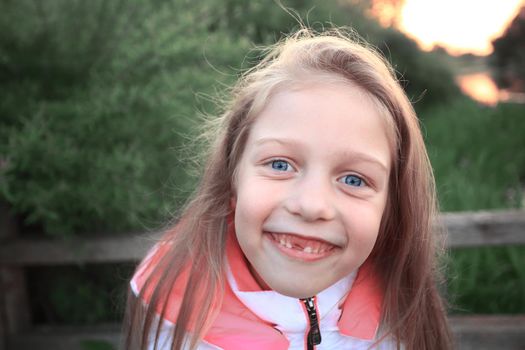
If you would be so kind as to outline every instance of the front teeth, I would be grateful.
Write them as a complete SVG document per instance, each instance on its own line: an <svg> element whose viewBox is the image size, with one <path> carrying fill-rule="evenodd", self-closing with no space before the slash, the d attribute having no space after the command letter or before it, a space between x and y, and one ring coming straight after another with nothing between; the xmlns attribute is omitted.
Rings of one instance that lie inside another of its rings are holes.
<svg viewBox="0 0 525 350"><path fill-rule="evenodd" d="M324 253L325 251L324 249L314 248L313 248L309 246L305 246L307 247L303 248L303 252L311 254L315 254Z"/></svg>
<svg viewBox="0 0 525 350"><path fill-rule="evenodd" d="M315 249L309 246L305 246L302 251L309 254L317 254L322 253L326 250L322 249L318 249L320 248ZM279 244L289 249L291 249L293 248L292 243L282 238L279 240Z"/></svg>
<svg viewBox="0 0 525 350"><path fill-rule="evenodd" d="M293 238L288 235L273 234L274 240L279 244L284 247L288 249L295 249L303 252L307 254L318 254L323 253L330 249L328 245L318 242L314 242L310 244L303 242L302 244L296 245L293 244Z"/></svg>

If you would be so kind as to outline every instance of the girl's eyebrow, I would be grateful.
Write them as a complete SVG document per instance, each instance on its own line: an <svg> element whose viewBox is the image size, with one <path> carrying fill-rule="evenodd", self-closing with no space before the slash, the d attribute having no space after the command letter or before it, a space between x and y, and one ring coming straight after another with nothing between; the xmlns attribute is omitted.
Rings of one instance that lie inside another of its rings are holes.
<svg viewBox="0 0 525 350"><path fill-rule="evenodd" d="M256 146L259 146L267 143L271 143L273 142L278 143L283 145L298 146L300 143L297 141L290 139L286 139L267 137L262 137L254 142Z"/></svg>
<svg viewBox="0 0 525 350"><path fill-rule="evenodd" d="M359 161L369 163L376 166L386 173L390 173L386 164L385 164L377 158L373 156L366 153L351 151L344 151L340 152L334 153L334 157L341 157L348 160L353 161Z"/></svg>
<svg viewBox="0 0 525 350"><path fill-rule="evenodd" d="M389 171L387 165L375 157L366 153L353 151L344 150L334 153L333 156L337 158L341 157L350 161L360 161L373 164L380 168L380 169L386 173L390 172ZM260 146L269 143L277 143L284 146L298 147L302 144L296 140L290 139L285 139L269 137L262 137L254 142L255 146Z"/></svg>

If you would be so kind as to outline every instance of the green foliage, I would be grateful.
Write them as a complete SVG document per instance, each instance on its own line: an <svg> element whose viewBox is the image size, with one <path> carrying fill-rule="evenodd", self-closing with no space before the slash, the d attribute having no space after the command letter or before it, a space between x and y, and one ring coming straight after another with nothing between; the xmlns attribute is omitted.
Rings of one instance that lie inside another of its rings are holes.
<svg viewBox="0 0 525 350"><path fill-rule="evenodd" d="M501 104L494 108L483 107L467 99L459 99L450 105L436 107L426 111L423 115L423 122L429 154L434 168L441 206L444 211L466 211L505 208L518 208L523 206L523 186L525 182L525 140L521 132L525 129L525 105ZM453 312L468 313L525 313L525 275L522 270L525 263L525 247L515 247L494 247L454 249L450 252L447 275L449 280L448 293Z"/></svg>
<svg viewBox="0 0 525 350"><path fill-rule="evenodd" d="M0 143L1 175L0 192L16 211L24 215L27 223L40 225L47 234L57 235L98 231L111 232L133 229L143 229L144 221L158 224L162 214L173 209L177 202L172 193L163 197L159 192L168 192L163 184L175 181L179 192L188 192L192 184L184 174L184 165L178 164L175 150L183 141L181 134L190 134L196 108L195 91L211 92L214 84L232 81L233 74L218 74L206 61L208 56L216 67L228 72L228 66L238 66L247 45L247 41L233 41L222 33L208 33L206 19L211 8L187 2L184 11L177 11L182 4L171 2L147 2L137 3L97 1L54 1L46 2L10 2L0 16L2 25L15 30L4 31L0 48L3 96L0 106ZM25 19L19 25L12 22L21 17Z"/></svg>
<svg viewBox="0 0 525 350"><path fill-rule="evenodd" d="M211 29L225 31L234 37L247 37L252 42L258 44L272 44L288 33L298 29L303 24L310 28L314 28L321 31L334 26L349 26L361 33L367 33L377 32L381 29L378 23L366 17L365 13L367 1L353 1L349 3L333 0L321 1L287 0L281 1L281 6L262 0L247 1L241 0L223 0L216 3L217 15Z"/></svg>
<svg viewBox="0 0 525 350"><path fill-rule="evenodd" d="M464 98L447 105L438 106L422 114L429 154L434 170L442 210L449 211L475 210L520 207L522 198L522 185L525 181L525 153L517 151L525 149L525 141L520 131L525 130L524 106L515 104L500 104L495 108L483 107L470 100Z"/></svg>

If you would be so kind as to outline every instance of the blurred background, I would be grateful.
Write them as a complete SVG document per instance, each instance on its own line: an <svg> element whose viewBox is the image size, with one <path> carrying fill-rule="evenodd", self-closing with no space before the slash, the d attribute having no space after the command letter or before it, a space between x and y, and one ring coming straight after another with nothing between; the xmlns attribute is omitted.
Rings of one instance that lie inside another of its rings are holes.
<svg viewBox="0 0 525 350"><path fill-rule="evenodd" d="M116 237L158 230L171 218L195 185L194 160L180 155L198 153L188 146L204 116L216 114L223 91L259 59L253 47L271 43L298 27L297 20L275 2L262 0L142 1L77 0L17 1L1 0L0 19L0 197L2 216L0 243L14 238L76 242L80 239ZM480 1L468 0L282 0L282 5L292 10L308 25L317 29L349 25L390 59L420 118L435 173L441 209L450 212L524 208L525 197L525 2L517 0ZM87 325L121 321L127 284L136 262L119 263L31 264L18 271L25 280L31 325ZM525 314L525 248L521 246L452 249L447 257L447 294L453 314Z"/></svg>

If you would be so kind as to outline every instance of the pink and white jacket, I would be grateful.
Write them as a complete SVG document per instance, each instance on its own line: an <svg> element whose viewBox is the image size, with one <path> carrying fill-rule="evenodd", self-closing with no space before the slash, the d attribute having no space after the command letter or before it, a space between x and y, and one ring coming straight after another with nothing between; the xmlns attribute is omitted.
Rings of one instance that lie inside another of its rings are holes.
<svg viewBox="0 0 525 350"><path fill-rule="evenodd" d="M366 263L355 272L344 278L307 301L285 296L274 291L262 291L249 270L234 234L230 234L227 244L227 283L223 301L217 316L199 346L199 350L223 349L228 350L250 349L257 350L314 349L318 350L337 349L376 349L385 350L395 349L395 343L389 337L374 346L374 343L379 337L380 310L382 295L375 278L371 275ZM158 343L158 349L169 349L171 342L171 331L177 316L185 286L178 283L168 297L167 313L162 321L161 336ZM132 290L137 294L142 287L153 265L163 250L161 246L156 246L142 264L131 281ZM317 345L308 344L308 333L316 325L320 328L321 343ZM144 292L144 302L148 303L152 293L152 290ZM150 346L153 350L153 339Z"/></svg>

